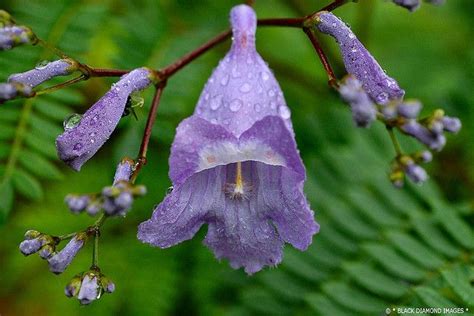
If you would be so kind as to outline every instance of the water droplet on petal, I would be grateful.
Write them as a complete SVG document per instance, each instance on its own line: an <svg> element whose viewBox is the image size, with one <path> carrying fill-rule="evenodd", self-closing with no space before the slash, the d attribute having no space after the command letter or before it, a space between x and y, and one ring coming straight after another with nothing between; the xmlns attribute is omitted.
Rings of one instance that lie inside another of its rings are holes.
<svg viewBox="0 0 474 316"><path fill-rule="evenodd" d="M275 96L275 91L273 89L269 89L271 90L268 90L268 96L272 97Z"/></svg>
<svg viewBox="0 0 474 316"><path fill-rule="evenodd" d="M36 64L35 69L40 70L46 68L46 67L49 63L49 61L47 60L43 60Z"/></svg>
<svg viewBox="0 0 474 316"><path fill-rule="evenodd" d="M248 65L249 63L249 65L253 64L253 58L252 60L251 56L249 56L246 61Z"/></svg>
<svg viewBox="0 0 474 316"><path fill-rule="evenodd" d="M248 83L244 83L240 88L239 90L244 93L248 93L252 88L250 84Z"/></svg>
<svg viewBox="0 0 474 316"><path fill-rule="evenodd" d="M226 86L227 85L229 80L229 76L227 75L226 75L221 79L220 83L222 86Z"/></svg>
<svg viewBox="0 0 474 316"><path fill-rule="evenodd" d="M222 95L215 95L217 96L213 97L210 103L210 107L212 110L216 110L221 106L222 100Z"/></svg>
<svg viewBox="0 0 474 316"><path fill-rule="evenodd" d="M376 102L380 104L385 104L388 100L388 93L384 92L381 92L380 94L376 96Z"/></svg>
<svg viewBox="0 0 474 316"><path fill-rule="evenodd" d="M261 76L264 81L267 81L269 78L269 76L268 72L265 71L261 73Z"/></svg>
<svg viewBox="0 0 474 316"><path fill-rule="evenodd" d="M83 115L77 114L76 113L67 117L63 122L63 126L65 131L69 130L77 126L81 122L82 116Z"/></svg>
<svg viewBox="0 0 474 316"><path fill-rule="evenodd" d="M73 146L73 150L79 151L80 150L84 147L83 146L81 143L77 143Z"/></svg>
<svg viewBox="0 0 474 316"><path fill-rule="evenodd" d="M231 111L235 112L239 110L242 106L242 101L238 99L234 99L230 104L229 108L230 108Z"/></svg>
<svg viewBox="0 0 474 316"><path fill-rule="evenodd" d="M237 67L233 67L231 73L232 73L232 77L235 78L237 78L241 76L241 74L238 70Z"/></svg>
<svg viewBox="0 0 474 316"><path fill-rule="evenodd" d="M273 101L271 101L270 104L270 108L274 110L275 108L276 110L276 103Z"/></svg>
<svg viewBox="0 0 474 316"><path fill-rule="evenodd" d="M254 105L254 109L256 112L260 112L261 108L261 105L257 103Z"/></svg>
<svg viewBox="0 0 474 316"><path fill-rule="evenodd" d="M280 106L279 108L279 112L280 116L284 119L289 119L291 115L290 111L289 111L288 107L284 106Z"/></svg>

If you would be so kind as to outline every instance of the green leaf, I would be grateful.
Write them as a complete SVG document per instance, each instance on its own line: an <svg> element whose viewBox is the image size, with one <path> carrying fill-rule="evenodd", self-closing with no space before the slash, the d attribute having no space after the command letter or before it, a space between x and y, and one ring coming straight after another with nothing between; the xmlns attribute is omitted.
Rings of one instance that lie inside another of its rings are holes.
<svg viewBox="0 0 474 316"><path fill-rule="evenodd" d="M434 221L427 218L417 217L412 220L415 229L425 242L433 248L445 255L453 258L459 255L460 251L451 241L444 236L443 232L441 232L435 224Z"/></svg>
<svg viewBox="0 0 474 316"><path fill-rule="evenodd" d="M60 122L63 122L67 117L73 113L68 107L51 98L38 98L35 103L35 110L39 113L43 114L44 116Z"/></svg>
<svg viewBox="0 0 474 316"><path fill-rule="evenodd" d="M399 251L405 254L413 260L423 266L427 268L437 268L441 266L443 262L442 258L429 248L414 238L407 234L395 231L390 232L386 233L387 238L392 242Z"/></svg>
<svg viewBox="0 0 474 316"><path fill-rule="evenodd" d="M348 263L343 265L343 269L354 279L356 283L372 292L372 293L390 298L399 298L405 294L408 290L407 286L396 280L380 272L366 263Z"/></svg>
<svg viewBox="0 0 474 316"><path fill-rule="evenodd" d="M283 267L290 271L299 276L303 279L318 282L322 280L326 277L325 269L317 264L312 262L306 258L300 256L294 249L289 249L285 254Z"/></svg>
<svg viewBox="0 0 474 316"><path fill-rule="evenodd" d="M24 149L21 153L18 158L20 164L33 174L41 178L54 180L58 180L62 179L62 174L57 167L41 156L33 152Z"/></svg>
<svg viewBox="0 0 474 316"><path fill-rule="evenodd" d="M58 158L55 145L53 144L55 143L48 139L46 139L34 133L28 133L25 138L25 142L31 149L40 153L51 159L57 160Z"/></svg>
<svg viewBox="0 0 474 316"><path fill-rule="evenodd" d="M414 290L417 295L426 305L426 306L433 307L441 307L439 308L447 307L445 308L453 307L457 307L454 303L440 295L435 289L425 286L419 286L414 289Z"/></svg>
<svg viewBox="0 0 474 316"><path fill-rule="evenodd" d="M7 180L0 183L0 202L1 200L0 207L0 223L4 223L8 215L12 208L14 195L13 188L11 182Z"/></svg>
<svg viewBox="0 0 474 316"><path fill-rule="evenodd" d="M42 199L43 195L43 191L39 182L33 177L26 172L20 169L16 169L13 173L12 179L15 189L22 195L27 198L31 200L38 200Z"/></svg>
<svg viewBox="0 0 474 316"><path fill-rule="evenodd" d="M416 266L399 254L393 249L389 246L373 242L362 245L362 247L366 252L389 272L396 276L412 281L418 281L422 279L424 275L423 270Z"/></svg>
<svg viewBox="0 0 474 316"><path fill-rule="evenodd" d="M282 304L277 300L271 296L268 292L257 288L249 289L242 294L242 299L243 303L251 309L261 314L278 315L288 315L289 310Z"/></svg>
<svg viewBox="0 0 474 316"><path fill-rule="evenodd" d="M367 294L364 292L351 287L345 283L339 282L331 282L322 285L322 288L326 295L330 297L335 301L341 305L355 312L367 313L374 314L380 314L386 309L387 305L377 297Z"/></svg>
<svg viewBox="0 0 474 316"><path fill-rule="evenodd" d="M320 315L343 316L349 316L354 314L346 310L342 307L336 303L332 301L324 295L316 293L310 293L305 296L305 300L310 306L310 307Z"/></svg>
<svg viewBox="0 0 474 316"><path fill-rule="evenodd" d="M30 119L31 124L30 125L32 131L44 136L48 138L54 139L60 134L63 132L62 128L57 124L52 123L46 119L37 115L32 115Z"/></svg>
<svg viewBox="0 0 474 316"><path fill-rule="evenodd" d="M468 267L459 265L457 265L454 267L449 269L445 269L441 271L442 276L453 289L456 294L463 300L463 302L469 306L474 306L474 286L470 283L471 278Z"/></svg>
<svg viewBox="0 0 474 316"><path fill-rule="evenodd" d="M434 212L436 217L439 221L440 225L442 225L455 240L464 247L468 249L474 249L474 234L472 230L459 216L457 212L451 209L445 209L435 208Z"/></svg>
<svg viewBox="0 0 474 316"><path fill-rule="evenodd" d="M10 140L14 138L15 134L15 129L13 126L12 126L4 123L0 124L0 140Z"/></svg>

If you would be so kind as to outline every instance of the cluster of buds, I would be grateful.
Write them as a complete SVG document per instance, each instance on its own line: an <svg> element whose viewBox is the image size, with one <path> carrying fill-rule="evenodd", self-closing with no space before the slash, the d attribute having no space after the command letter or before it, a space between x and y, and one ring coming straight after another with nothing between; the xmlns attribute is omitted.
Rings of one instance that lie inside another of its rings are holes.
<svg viewBox="0 0 474 316"><path fill-rule="evenodd" d="M405 92L398 84L396 80L388 76L375 59L359 40L349 27L341 20L330 12L322 11L315 16L315 26L319 31L335 38L340 48L346 70L349 74L339 83L338 90L343 100L350 105L354 122L359 127L368 127L376 118L380 120L390 128L398 128L401 132L414 138L431 150L440 151L446 143L444 132L457 133L461 127L461 121L457 118L445 116L443 110L437 110L427 118L418 118L423 104L416 100L404 100ZM423 182L428 178L425 171L415 163L418 162L408 156L398 155L396 167L392 171L391 176L392 182L399 186L405 174L416 183Z"/></svg>
<svg viewBox="0 0 474 316"><path fill-rule="evenodd" d="M57 237L41 233L34 230L30 230L25 233L25 239L19 244L20 251L26 256L30 255L37 252L41 258L47 260L49 265L50 271L56 274L63 273L81 249L82 249L88 237L87 233L83 232L75 234L65 247L59 251L56 251L56 247L60 243L61 239Z"/></svg>
<svg viewBox="0 0 474 316"><path fill-rule="evenodd" d="M92 267L89 271L76 275L67 285L65 288L65 295L68 297L77 297L81 304L85 305L89 304L95 300L99 299L103 293L110 293L114 292L115 288L115 284L102 273L98 267Z"/></svg>
<svg viewBox="0 0 474 316"><path fill-rule="evenodd" d="M133 174L135 163L132 159L124 158L118 166L115 175L113 185L103 188L102 193L81 195L71 195L66 196L65 201L69 209L74 213L79 213L85 211L90 215L94 216L102 210L109 216L125 216L127 212L131 209L134 199L135 198L146 194L146 188L142 185L135 185L130 182L130 178Z"/></svg>
<svg viewBox="0 0 474 316"><path fill-rule="evenodd" d="M28 27L16 25L14 21L11 17L9 13L3 10L0 10L0 51L11 50L13 47L28 43L35 44L38 40L34 33Z"/></svg>
<svg viewBox="0 0 474 316"><path fill-rule="evenodd" d="M391 0L397 5L403 7L407 9L412 12L416 10L420 7L421 3L421 0ZM434 5L440 5L444 4L445 0L425 0L425 2L430 3Z"/></svg>
<svg viewBox="0 0 474 316"><path fill-rule="evenodd" d="M411 155L400 155L396 157L393 161L390 175L390 179L393 185L397 187L402 187L404 183L405 176L411 179L414 183L419 184L425 182L428 178L426 171L418 164L423 163L429 163L432 159L432 155L430 151L422 151Z"/></svg>
<svg viewBox="0 0 474 316"><path fill-rule="evenodd" d="M0 103L17 97L30 97L34 95L33 88L55 77L69 75L76 71L79 67L78 63L70 59L62 59L50 62L44 61L38 64L34 69L24 72L10 75L7 83L0 83Z"/></svg>

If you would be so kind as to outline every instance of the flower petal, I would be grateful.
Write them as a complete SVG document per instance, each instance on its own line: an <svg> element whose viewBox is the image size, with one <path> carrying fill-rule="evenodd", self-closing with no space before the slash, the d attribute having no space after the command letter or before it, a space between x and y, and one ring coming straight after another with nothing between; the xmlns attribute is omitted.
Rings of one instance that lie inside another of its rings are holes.
<svg viewBox="0 0 474 316"><path fill-rule="evenodd" d="M79 171L82 165L96 153L108 139L114 130L122 116L128 98L131 93L145 88L151 84L150 75L150 71L145 68L140 68L132 71L124 76L95 104L84 114L79 124L73 128L67 130L57 138L56 145L59 157L63 161L74 169Z"/></svg>
<svg viewBox="0 0 474 316"><path fill-rule="evenodd" d="M61 59L49 63L44 66L40 67L21 73L14 74L8 77L8 82L17 82L31 87L35 87L40 84L54 77L61 76L65 76L70 74L77 69L77 64L70 60L65 59Z"/></svg>

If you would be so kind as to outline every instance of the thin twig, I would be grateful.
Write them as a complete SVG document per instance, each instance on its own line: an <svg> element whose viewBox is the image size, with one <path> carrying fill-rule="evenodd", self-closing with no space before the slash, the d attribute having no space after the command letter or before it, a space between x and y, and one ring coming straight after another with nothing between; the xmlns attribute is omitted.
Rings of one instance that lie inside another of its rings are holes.
<svg viewBox="0 0 474 316"><path fill-rule="evenodd" d="M331 66L319 42L319 41L316 36L311 29L307 28L304 28L303 30L311 42L315 50L318 55L325 70L328 76L328 82L330 86L336 88L337 86L337 79Z"/></svg>

